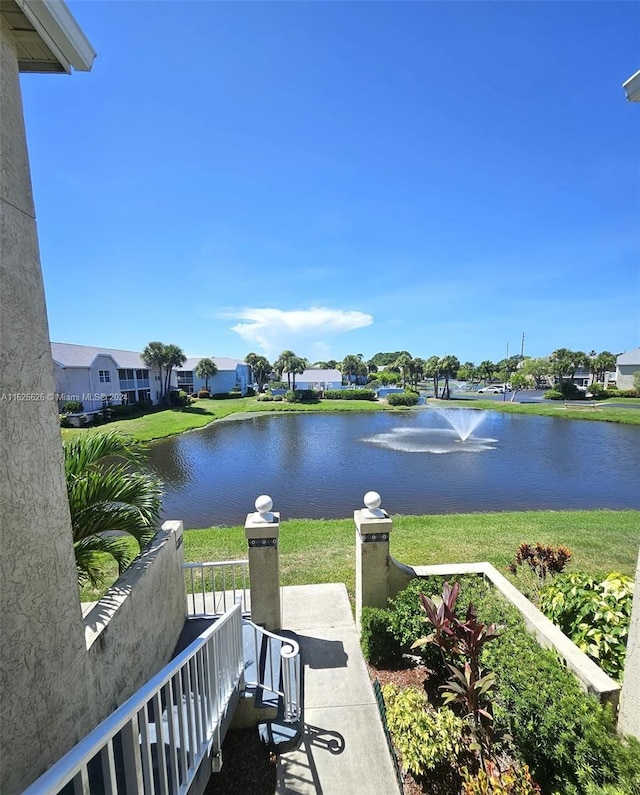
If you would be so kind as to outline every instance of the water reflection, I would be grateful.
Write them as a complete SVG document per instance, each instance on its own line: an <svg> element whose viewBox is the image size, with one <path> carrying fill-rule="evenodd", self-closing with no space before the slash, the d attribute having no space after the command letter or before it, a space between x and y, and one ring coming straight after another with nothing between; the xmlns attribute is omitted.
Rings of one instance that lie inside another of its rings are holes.
<svg viewBox="0 0 640 795"><path fill-rule="evenodd" d="M350 516L368 490L380 491L389 512L409 514L539 509L604 508L640 508L640 490L636 489L640 470L640 427L485 412L481 423L464 441L438 411L430 409L421 412L329 415L283 414L216 423L206 429L150 444L150 464L165 481L164 517L184 519L186 527L242 524L258 493L269 493L284 517L335 518Z"/></svg>

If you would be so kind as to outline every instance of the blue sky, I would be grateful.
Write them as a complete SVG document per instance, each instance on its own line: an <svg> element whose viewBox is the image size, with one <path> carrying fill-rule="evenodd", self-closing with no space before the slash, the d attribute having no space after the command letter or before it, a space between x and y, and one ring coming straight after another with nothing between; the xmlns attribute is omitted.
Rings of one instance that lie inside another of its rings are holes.
<svg viewBox="0 0 640 795"><path fill-rule="evenodd" d="M454 354L462 361L496 360L519 351L524 332L526 355L542 356L559 347L620 352L640 345L640 105L627 103L620 84L640 67L640 4L628 2L110 2L69 0L68 5L98 53L92 72L70 76L22 75L22 85L52 340L139 350L152 339L179 344L187 354L244 357L250 350L275 358L285 347L314 360L405 349L418 356Z"/></svg>

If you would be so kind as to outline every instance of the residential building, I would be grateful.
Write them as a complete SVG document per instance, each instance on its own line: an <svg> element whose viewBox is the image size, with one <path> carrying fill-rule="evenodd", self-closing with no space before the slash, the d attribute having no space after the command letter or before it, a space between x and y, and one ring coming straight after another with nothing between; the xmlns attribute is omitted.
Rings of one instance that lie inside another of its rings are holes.
<svg viewBox="0 0 640 795"><path fill-rule="evenodd" d="M307 369L301 374L295 376L295 385L297 389L310 389L322 391L342 388L342 375L338 369ZM282 378L283 382L288 383L288 373L283 371ZM291 374L291 380L293 380L293 374Z"/></svg>
<svg viewBox="0 0 640 795"><path fill-rule="evenodd" d="M616 362L616 384L619 389L634 389L633 377L635 372L640 372L640 347L637 347L618 356Z"/></svg>
<svg viewBox="0 0 640 795"><path fill-rule="evenodd" d="M237 389L244 396L252 383L251 367L243 361L226 357L207 357L212 359L218 371L215 375L208 378L208 387L211 394L230 392ZM196 368L203 357L188 357L184 364L176 373L176 385L189 394L197 394L199 390L205 389L206 379L198 377L196 373Z"/></svg>
<svg viewBox="0 0 640 795"><path fill-rule="evenodd" d="M84 411L99 410L107 406L151 400L155 404L160 402L161 384L159 370L147 366L138 352L52 342L51 351L55 370L56 396L60 407L69 401L82 402ZM175 375L171 384L176 385Z"/></svg>

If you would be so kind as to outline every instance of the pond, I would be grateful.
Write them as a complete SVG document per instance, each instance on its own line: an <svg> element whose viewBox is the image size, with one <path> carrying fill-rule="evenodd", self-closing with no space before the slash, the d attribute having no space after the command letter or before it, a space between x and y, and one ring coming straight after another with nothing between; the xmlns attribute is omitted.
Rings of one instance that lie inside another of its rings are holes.
<svg viewBox="0 0 640 795"><path fill-rule="evenodd" d="M214 423L210 427L150 444L149 463L165 482L163 518L182 519L186 528L242 525L258 494L269 494L284 518L344 518L352 516L367 491L376 490L382 495L383 505L392 515L550 509L640 509L640 426L458 409L430 409L403 413L270 414Z"/></svg>

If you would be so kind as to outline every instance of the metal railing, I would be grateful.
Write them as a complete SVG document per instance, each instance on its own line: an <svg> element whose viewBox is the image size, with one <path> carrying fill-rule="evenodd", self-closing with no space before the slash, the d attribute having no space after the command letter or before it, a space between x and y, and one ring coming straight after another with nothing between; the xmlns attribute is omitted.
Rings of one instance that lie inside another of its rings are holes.
<svg viewBox="0 0 640 795"><path fill-rule="evenodd" d="M183 563L187 593L187 614L191 617L199 617L217 615L226 611L228 607L240 601L243 614L249 614L249 582L248 559L239 559L227 561L187 563Z"/></svg>
<svg viewBox="0 0 640 795"><path fill-rule="evenodd" d="M245 681L246 686L266 690L283 699L284 722L292 723L300 719L302 713L301 698L301 665L299 645L295 640L272 633L245 618L245 626L249 626L252 631L254 659L256 660L256 670L258 677L262 671L261 681Z"/></svg>
<svg viewBox="0 0 640 795"><path fill-rule="evenodd" d="M148 682L26 790L24 795L55 795L69 785L75 795L87 795L96 789L109 795L125 792L129 795L156 793L163 795L180 795L187 792L204 758L218 753L223 739L222 726L232 694L243 687L244 668L241 609L239 604L232 607L190 646Z"/></svg>

